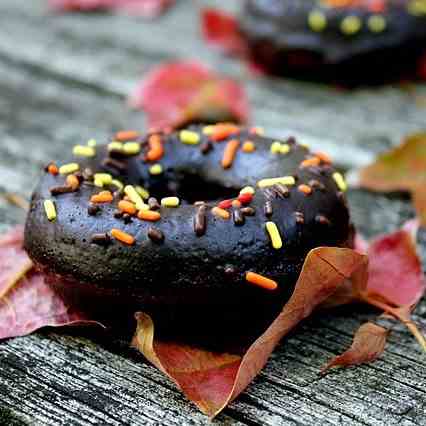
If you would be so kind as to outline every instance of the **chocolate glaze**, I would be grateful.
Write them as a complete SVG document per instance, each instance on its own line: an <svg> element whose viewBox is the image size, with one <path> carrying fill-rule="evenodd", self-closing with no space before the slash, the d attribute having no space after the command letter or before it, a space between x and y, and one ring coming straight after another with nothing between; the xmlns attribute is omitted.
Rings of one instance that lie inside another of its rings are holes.
<svg viewBox="0 0 426 426"><path fill-rule="evenodd" d="M128 223L115 214L120 195L110 204L102 204L96 214L88 211L90 197L101 190L85 180L78 191L53 197L48 189L64 184L65 176L44 174L33 195L25 232L25 248L36 264L50 276L50 282L70 300L82 308L111 319L125 311L130 315L141 309L155 317L157 328L174 331L198 324L197 337L214 334L220 323L229 329L229 335L258 332L270 322L290 296L307 252L317 246L350 246L352 242L348 210L331 175L334 169L329 166L301 169L298 164L309 155L308 149L293 142L288 155L276 155L269 153L273 139L241 132L241 140L249 138L257 144L255 153L238 152L232 167L224 171L220 163L226 142L214 143L213 149L206 155L196 146L183 145L176 132L163 137L165 156L160 160L164 173L159 176L149 176L149 165L138 155L119 159L126 164L125 169L107 168L104 161L108 154L105 146L98 147L96 157L91 159L77 159L81 171L88 167L95 172L109 172L126 183L143 185L155 197L178 194L182 205L177 208L160 208L161 220L153 224L133 217ZM210 210L222 199L237 196L241 188L247 185L255 186L260 179L294 174L297 181L285 197L278 191L257 189L250 206L257 214L245 216L243 225L213 216ZM276 280L280 286L277 291L269 292L247 283L244 276L247 271L253 271ZM112 238L99 244L95 240L113 228L118 228L136 237L136 245L128 246ZM281 250L274 250L264 227L267 220L275 221L285 242ZM206 231L199 237L194 229L194 218L201 207L192 203L200 199L206 200ZM47 198L55 200L57 216L56 222L48 222L42 203ZM297 190L297 185L316 179L323 189L315 189L309 197ZM162 232L165 241L155 241L147 235L152 227ZM273 213L264 216L264 206L267 200ZM303 223L296 221L295 210L304 215ZM317 220L318 214L330 221L326 226ZM191 126L191 130L200 131L201 127ZM203 134L201 143L208 139Z"/></svg>
<svg viewBox="0 0 426 426"><path fill-rule="evenodd" d="M409 0L386 0L385 10L378 14L385 19L386 28L379 32L373 32L368 26L368 19L377 12L362 6L342 7L327 7L318 0L247 0L240 21L240 27L249 44L253 60L263 66L270 72L283 75L316 80L326 80L353 85L364 83L382 83L386 81L414 75L420 58L426 54L426 13L417 15L408 12ZM359 17L362 22L362 28L354 34L344 34L340 28L343 19L349 15ZM327 27L322 31L313 31L308 24L308 16L314 10L322 11L327 21Z"/></svg>

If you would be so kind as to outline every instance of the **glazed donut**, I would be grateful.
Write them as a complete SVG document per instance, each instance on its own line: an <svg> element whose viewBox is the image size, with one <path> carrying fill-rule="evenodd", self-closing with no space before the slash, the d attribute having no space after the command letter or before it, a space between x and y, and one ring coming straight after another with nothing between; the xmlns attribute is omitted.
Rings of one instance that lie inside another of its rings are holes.
<svg viewBox="0 0 426 426"><path fill-rule="evenodd" d="M96 145L94 140L74 148L72 161L59 165L50 162L33 195L25 229L25 248L37 266L47 274L51 283L69 300L106 319L124 311L131 313L142 310L151 314L164 329L184 328L187 322L200 324L200 334L207 333L205 322L214 319L213 330L221 321L231 330L240 330L241 322L247 330L257 332L270 322L290 297L308 250L318 246L352 246L352 230L344 194L346 184L341 174L334 169L328 156L319 152L314 153L291 138L283 142L265 137L259 128L244 129L227 123L207 126L194 125L178 132L141 135L134 131L119 132L108 145Z"/></svg>
<svg viewBox="0 0 426 426"><path fill-rule="evenodd" d="M414 76L421 60L426 58L426 1L422 0L247 0L240 21L241 30L248 42L253 59L272 73L316 80L328 80L346 84L378 83L408 76Z"/></svg>

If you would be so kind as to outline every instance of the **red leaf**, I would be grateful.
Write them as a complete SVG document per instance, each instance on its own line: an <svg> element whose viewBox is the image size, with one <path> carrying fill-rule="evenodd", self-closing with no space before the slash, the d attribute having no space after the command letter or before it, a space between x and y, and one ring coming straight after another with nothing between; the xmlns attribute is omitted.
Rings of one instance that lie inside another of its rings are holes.
<svg viewBox="0 0 426 426"><path fill-rule="evenodd" d="M366 279L367 258L349 249L329 248L322 247L312 250L307 257L291 298L275 321L269 327L249 348L244 354L215 353L183 344L162 342L160 338L154 337L154 324L148 315L141 313L137 314L138 326L133 343L152 363L169 376L198 407L209 416L214 417L243 391L263 367L271 353L279 341L302 320L311 314L314 309L336 291L345 280L351 279L359 284Z"/></svg>
<svg viewBox="0 0 426 426"><path fill-rule="evenodd" d="M248 120L249 110L248 101L244 89L234 81L220 76L211 71L203 65L197 62L175 62L161 65L150 72L143 82L139 84L129 100L132 107L144 109L148 117L148 123L150 127L159 129L180 127L191 122L206 122L229 121L244 122Z"/></svg>
<svg viewBox="0 0 426 426"><path fill-rule="evenodd" d="M352 366L370 362L375 360L380 356L381 356L385 348L387 338L389 331L382 327L370 322L361 325L354 337L351 347L341 355L335 357L322 369L322 373L324 373L332 367L343 366Z"/></svg>
<svg viewBox="0 0 426 426"><path fill-rule="evenodd" d="M201 19L203 36L206 41L213 46L218 48L228 54L237 54L241 56L245 55L247 50L247 46L245 41L240 32L238 21L235 17L220 10L209 8L202 9Z"/></svg>
<svg viewBox="0 0 426 426"><path fill-rule="evenodd" d="M28 334L44 326L58 326L89 322L80 314L69 309L58 295L45 283L43 275L34 271L32 263L22 247L23 239L23 228L20 226L13 229L0 240L0 339Z"/></svg>
<svg viewBox="0 0 426 426"><path fill-rule="evenodd" d="M123 11L130 14L152 18L158 16L174 3L174 0L49 0L50 7L58 11L62 11L66 12L73 11L81 11L88 12L102 10Z"/></svg>

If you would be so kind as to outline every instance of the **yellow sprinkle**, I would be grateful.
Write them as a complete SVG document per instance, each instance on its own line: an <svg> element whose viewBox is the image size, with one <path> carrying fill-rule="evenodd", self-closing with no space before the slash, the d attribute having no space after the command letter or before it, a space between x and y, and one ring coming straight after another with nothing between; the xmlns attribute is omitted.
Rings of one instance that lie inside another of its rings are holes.
<svg viewBox="0 0 426 426"><path fill-rule="evenodd" d="M362 22L360 18L356 16L352 15L353 16L348 16L343 19L340 26L342 32L347 35L353 35L360 31L362 27Z"/></svg>
<svg viewBox="0 0 426 426"><path fill-rule="evenodd" d="M69 163L64 165L59 168L59 173L62 174L70 174L75 172L79 170L80 167L78 163Z"/></svg>
<svg viewBox="0 0 426 426"><path fill-rule="evenodd" d="M347 184L343 176L339 172L335 172L332 176L338 187L340 191L345 192L347 189Z"/></svg>
<svg viewBox="0 0 426 426"><path fill-rule="evenodd" d="M75 145L73 149L73 155L77 156L86 157L94 157L95 155L95 149L92 147L79 145Z"/></svg>
<svg viewBox="0 0 426 426"><path fill-rule="evenodd" d="M120 142L114 141L108 144L108 151L114 151L119 152L123 151L123 144Z"/></svg>
<svg viewBox="0 0 426 426"><path fill-rule="evenodd" d="M150 195L148 191L149 190L147 190L141 186L137 185L135 188L139 195L144 199L148 199Z"/></svg>
<svg viewBox="0 0 426 426"><path fill-rule="evenodd" d="M203 127L202 131L204 135L212 135L214 133L216 126L214 125L208 125Z"/></svg>
<svg viewBox="0 0 426 426"><path fill-rule="evenodd" d="M107 173L95 173L94 178L94 182L95 186L99 187L103 187L103 186L112 184L112 180L113 180L111 175Z"/></svg>
<svg viewBox="0 0 426 426"><path fill-rule="evenodd" d="M264 188L278 184L289 185L294 185L295 183L295 178L292 176L285 176L283 177L271 178L259 180L257 184L260 188Z"/></svg>
<svg viewBox="0 0 426 426"><path fill-rule="evenodd" d="M383 32L386 28L386 21L384 17L380 15L373 15L369 17L367 24L369 28L372 32L378 33Z"/></svg>
<svg viewBox="0 0 426 426"><path fill-rule="evenodd" d="M200 141L200 137L198 133L192 131L186 130L181 130L179 134L180 139L182 143L191 145L195 145L199 143Z"/></svg>
<svg viewBox="0 0 426 426"><path fill-rule="evenodd" d="M87 144L88 146L93 148L96 147L97 143L98 142L94 139L91 139L87 141Z"/></svg>
<svg viewBox="0 0 426 426"><path fill-rule="evenodd" d="M128 142L123 145L123 152L127 155L134 155L139 154L139 153L141 149L140 144L136 142Z"/></svg>
<svg viewBox="0 0 426 426"><path fill-rule="evenodd" d="M116 179L112 179L111 184L112 185L118 188L120 192L122 191L124 187L123 183Z"/></svg>
<svg viewBox="0 0 426 426"><path fill-rule="evenodd" d="M245 186L247 187L242 188L239 194L241 195L244 194L248 194L246 193L254 195L255 194L255 190L254 188L250 186Z"/></svg>
<svg viewBox="0 0 426 426"><path fill-rule="evenodd" d="M148 209L144 206L150 207L146 205L134 186L130 185L126 185L124 188L125 193L135 205L137 210L144 210Z"/></svg>
<svg viewBox="0 0 426 426"><path fill-rule="evenodd" d="M180 203L180 201L178 197L166 197L161 199L161 205L164 207L178 207Z"/></svg>
<svg viewBox="0 0 426 426"><path fill-rule="evenodd" d="M163 171L163 169L161 165L159 164L153 164L149 169L150 174L153 175L158 175L162 173Z"/></svg>
<svg viewBox="0 0 426 426"><path fill-rule="evenodd" d="M426 15L426 1L422 0L413 0L409 3L408 8L408 12L413 15L417 16Z"/></svg>
<svg viewBox="0 0 426 426"><path fill-rule="evenodd" d="M55 204L52 200L49 199L44 201L44 207L46 215L49 221L55 221L57 217L57 214Z"/></svg>
<svg viewBox="0 0 426 426"><path fill-rule="evenodd" d="M277 141L276 141L272 143L270 147L270 152L273 154L279 154L281 149L281 143Z"/></svg>
<svg viewBox="0 0 426 426"><path fill-rule="evenodd" d="M316 32L320 32L324 30L327 26L327 19L324 13L320 11L316 10L314 10L309 14L308 18L308 22L309 26L312 30Z"/></svg>
<svg viewBox="0 0 426 426"><path fill-rule="evenodd" d="M283 154L284 155L289 153L290 151L290 146L287 144L281 144L280 149L280 154Z"/></svg>
<svg viewBox="0 0 426 426"><path fill-rule="evenodd" d="M267 221L269 222L266 222L266 229L268 233L271 240L272 245L274 249L281 249L283 245L280 233L275 223L271 221Z"/></svg>

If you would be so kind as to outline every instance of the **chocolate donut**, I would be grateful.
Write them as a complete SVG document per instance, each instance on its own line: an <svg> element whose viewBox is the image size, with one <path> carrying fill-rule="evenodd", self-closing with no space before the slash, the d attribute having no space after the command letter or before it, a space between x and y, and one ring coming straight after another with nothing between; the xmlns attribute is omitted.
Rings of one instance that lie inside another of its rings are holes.
<svg viewBox="0 0 426 426"><path fill-rule="evenodd" d="M325 80L352 85L363 83L381 83L399 78L414 76L421 60L426 59L426 0L247 0L240 21L241 31L247 39L253 59L272 73L316 80Z"/></svg>
<svg viewBox="0 0 426 426"><path fill-rule="evenodd" d="M25 248L37 266L46 273L51 283L70 301L102 318L143 310L154 316L157 328L186 330L191 323L192 333L211 336L220 324L228 328L230 334L257 333L269 324L291 294L308 250L318 246L352 246L352 230L343 193L346 185L342 175L334 169L326 154L312 152L292 138L281 142L264 136L259 128L244 129L232 124L219 124L207 126L194 125L175 133L156 133L143 136L135 132L119 132L108 145L96 145L94 140L74 148L74 159L59 166L50 162L33 195L25 229Z"/></svg>

